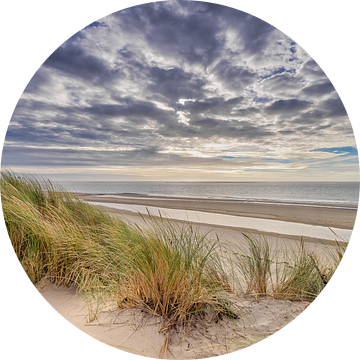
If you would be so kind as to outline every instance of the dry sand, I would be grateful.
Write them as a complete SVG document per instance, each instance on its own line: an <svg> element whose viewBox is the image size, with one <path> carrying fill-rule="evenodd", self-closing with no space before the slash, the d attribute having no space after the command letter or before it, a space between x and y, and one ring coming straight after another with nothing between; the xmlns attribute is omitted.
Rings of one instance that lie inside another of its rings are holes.
<svg viewBox="0 0 360 360"><path fill-rule="evenodd" d="M46 300L67 320L85 333L106 344L131 353L156 358L192 359L216 356L239 350L255 343L275 333L295 318L308 306L307 302L293 302L285 300L276 300L270 297L237 296L234 300L242 310L242 315L238 320L220 319L214 322L212 314L208 314L203 318L192 322L190 326L173 328L166 334L161 331L161 318L147 314L138 309L122 310L111 304L99 310L96 319L89 323L89 310L84 300L77 293L75 288L56 287L52 285L43 286L39 284L38 289ZM101 197L101 202L116 202L176 208L189 208L204 211L214 211L215 208L222 213L256 217L257 216L292 221L299 221L312 224L324 223L323 217L330 214L331 219L337 218L336 226L352 228L357 209L345 209L319 208L315 210L296 205L262 204L223 202L216 203L204 200L196 202L188 200L166 200L122 198L114 201L114 197ZM224 246L245 240L241 230L219 226L200 225L199 230L210 238L219 237ZM266 234L274 248L293 248L299 245L299 239L273 234ZM130 212L106 208L114 215L144 228L148 226L140 216ZM334 243L309 239L305 245L314 252L323 252L323 247ZM83 199L89 201L100 200L94 196L82 195ZM327 224L334 226L328 219ZM256 208L260 213L255 214ZM264 236L258 232L257 236Z"/></svg>
<svg viewBox="0 0 360 360"><path fill-rule="evenodd" d="M257 342L269 336L282 328L295 318L307 307L308 303L304 302L294 302L264 298L245 297L237 299L238 305L242 307L243 315L239 320L222 319L213 321L213 314L208 314L202 319L192 323L188 326L170 330L167 336L162 332L159 318L145 313L138 309L130 310L121 310L111 305L101 310L94 321L89 322L89 312L85 302L77 293L75 288L56 287L52 285L47 285L42 289L40 284L38 288L43 297L67 320L85 333L106 344L131 353L156 358L181 359L192 359L205 358L224 354L244 348Z"/></svg>

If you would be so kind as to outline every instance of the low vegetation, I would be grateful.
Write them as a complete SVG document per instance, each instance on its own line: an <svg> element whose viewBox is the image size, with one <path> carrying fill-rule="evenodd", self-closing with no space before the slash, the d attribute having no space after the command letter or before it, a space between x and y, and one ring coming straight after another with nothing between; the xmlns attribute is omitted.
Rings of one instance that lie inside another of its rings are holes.
<svg viewBox="0 0 360 360"><path fill-rule="evenodd" d="M240 313L233 302L234 294L242 292L258 296L269 295L280 299L301 300L313 300L327 284L343 255L346 247L340 244L320 257L306 250L304 243L294 250L281 253L272 251L270 244L265 238L254 238L244 234L245 240L237 248L222 250L219 239L212 241L191 224L180 225L175 222L151 215L147 220L150 230L146 231L111 216L100 208L83 202L73 194L53 185L50 181L29 176L19 176L9 171L2 171L0 180L2 205L6 226L15 252L31 281L36 283L45 278L58 285L75 285L91 305L90 318L94 320L100 299L114 300L119 307L140 307L147 312L162 316L167 327L185 321L204 311L212 311L235 319Z"/></svg>
<svg viewBox="0 0 360 360"><path fill-rule="evenodd" d="M251 237L247 234L243 234L245 240L235 247L234 257L233 261L237 270L239 282L239 288L246 293L251 293L257 296L269 295L279 299L312 301L317 297L327 284L334 273L342 258L346 249L347 242L335 241L335 246L331 245L324 247L324 251L320 253L316 253L306 248L305 244L302 240L292 248L283 248L277 249L272 248L269 239L263 236L255 236Z"/></svg>

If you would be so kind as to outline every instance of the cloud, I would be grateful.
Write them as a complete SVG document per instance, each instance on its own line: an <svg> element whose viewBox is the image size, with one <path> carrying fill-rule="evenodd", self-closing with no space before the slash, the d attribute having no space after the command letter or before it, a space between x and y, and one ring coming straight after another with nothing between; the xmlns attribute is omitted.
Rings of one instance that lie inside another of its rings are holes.
<svg viewBox="0 0 360 360"><path fill-rule="evenodd" d="M326 118L326 112L315 109L316 110L312 110L305 112L304 112L299 116L291 120L291 123L294 124L304 125L317 124L322 123L324 118Z"/></svg>
<svg viewBox="0 0 360 360"><path fill-rule="evenodd" d="M283 98L288 98L295 95L293 93L297 93L302 86L301 79L297 78L292 74L288 72L284 72L286 73L277 74L266 79L257 84L256 90L265 96L269 96L268 93L272 96L279 96Z"/></svg>
<svg viewBox="0 0 360 360"><path fill-rule="evenodd" d="M178 110L187 111L193 114L206 113L218 114L231 113L233 109L238 107L243 101L244 97L231 98L227 100L222 97L213 97L198 101L192 101L188 100L181 104L177 105Z"/></svg>
<svg viewBox="0 0 360 360"><path fill-rule="evenodd" d="M113 80L119 76L120 72L118 69L108 66L104 61L97 57L86 53L86 51L78 44L70 41L65 43L56 50L49 57L44 63L43 67L53 69L62 72L63 74L81 78L83 80L88 81L94 84L103 84Z"/></svg>
<svg viewBox="0 0 360 360"><path fill-rule="evenodd" d="M193 74L186 72L179 68L166 69L157 67L153 67L149 69L149 76L152 82L148 89L150 92L160 94L169 100L175 102L179 99L183 98L188 99L202 97L203 93L203 87L205 84L204 80L196 78Z"/></svg>
<svg viewBox="0 0 360 360"><path fill-rule="evenodd" d="M101 165L139 168L179 166L209 166L208 173L220 174L230 167L257 169L282 166L282 171L309 166L304 160L310 157L333 156L337 154L312 149L336 149L355 148L355 141L345 108L330 81L314 60L291 39L269 24L244 12L214 4L188 1L169 1L146 4L123 10L98 20L78 32L51 54L29 83L15 110L7 132L2 162L6 166L30 167L93 169ZM225 158L222 149L230 152Z"/></svg>
<svg viewBox="0 0 360 360"><path fill-rule="evenodd" d="M167 3L162 4L158 3L153 3L135 7L119 12L114 15L117 19L122 30L126 32L134 32L145 38L146 41L152 49L165 55L171 57L179 58L191 64L198 63L208 67L221 53L225 40L220 34L219 14L217 14L217 9L223 8L214 4L189 2L178 2L174 1L173 4ZM182 11L175 11L178 7Z"/></svg>
<svg viewBox="0 0 360 360"><path fill-rule="evenodd" d="M326 75L318 65L313 59L307 59L302 65L299 69L299 73L303 78L312 79L327 79Z"/></svg>
<svg viewBox="0 0 360 360"><path fill-rule="evenodd" d="M308 86L304 88L301 90L304 94L312 96L321 96L335 91L334 87L333 86L330 81L327 80L327 81Z"/></svg>
<svg viewBox="0 0 360 360"><path fill-rule="evenodd" d="M287 100L280 100L276 101L269 105L265 108L265 112L268 114L284 115L288 114L292 114L295 112L301 111L308 108L312 105L311 101L295 99L291 99Z"/></svg>
<svg viewBox="0 0 360 360"><path fill-rule="evenodd" d="M258 75L247 68L243 66L235 66L231 64L229 60L223 60L214 68L214 72L223 84L232 90L244 90L248 86L254 83L258 77Z"/></svg>
<svg viewBox="0 0 360 360"><path fill-rule="evenodd" d="M343 117L347 116L347 114L344 106L342 102L339 97L335 97L337 98L333 98L326 100L320 104L320 106L323 110L327 112L327 116L330 117L336 118Z"/></svg>
<svg viewBox="0 0 360 360"><path fill-rule="evenodd" d="M247 139L248 140L263 138L269 137L274 135L274 133L268 125L255 125L248 121L238 120L233 120L227 121L217 120L213 118L199 118L195 120L191 120L190 124L199 129L196 134L197 136L204 137L209 137L213 136L229 138Z"/></svg>
<svg viewBox="0 0 360 360"><path fill-rule="evenodd" d="M51 78L47 71L42 67L34 74L34 76L33 77L27 86L24 91L26 93L35 93L39 91L49 83Z"/></svg>

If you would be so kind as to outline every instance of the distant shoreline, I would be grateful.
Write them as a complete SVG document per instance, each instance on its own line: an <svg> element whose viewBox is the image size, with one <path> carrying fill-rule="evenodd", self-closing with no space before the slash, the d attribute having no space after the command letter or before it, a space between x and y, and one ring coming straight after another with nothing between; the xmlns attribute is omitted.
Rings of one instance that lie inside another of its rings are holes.
<svg viewBox="0 0 360 360"><path fill-rule="evenodd" d="M305 224L352 230L355 222L357 211L357 206L352 205L317 203L312 204L276 201L255 201L228 199L218 199L200 198L157 196L134 194L100 194L76 193L80 198L86 201L92 202L113 203L150 206L175 209L199 211L222 214L283 221Z"/></svg>
<svg viewBox="0 0 360 360"><path fill-rule="evenodd" d="M130 199L134 198L138 200L140 199L151 200L161 200L184 201L197 201L212 202L247 203L265 204L280 205L291 205L304 206L317 207L336 208L340 208L357 209L358 205L353 204L349 204L337 202L324 202L316 201L318 202L296 201L291 200L287 201L285 200L247 199L235 198L196 197L186 196L164 195L152 195L137 193L97 193L75 192L78 196L83 197L93 196L100 197L107 197L125 199Z"/></svg>

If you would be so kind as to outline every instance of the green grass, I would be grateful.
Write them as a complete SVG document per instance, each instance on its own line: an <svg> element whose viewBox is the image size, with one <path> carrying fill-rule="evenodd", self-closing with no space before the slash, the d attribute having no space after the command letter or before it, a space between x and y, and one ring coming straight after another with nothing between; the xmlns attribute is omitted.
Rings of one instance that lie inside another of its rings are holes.
<svg viewBox="0 0 360 360"><path fill-rule="evenodd" d="M293 248L273 249L268 238L261 236L250 236L244 233L245 241L234 247L234 251L235 264L237 269L239 286L245 293L260 296L272 296L279 299L312 301L318 296L330 280L341 260L346 249L346 242L336 241L334 246L328 245L323 251L315 253L307 248L304 242L295 243Z"/></svg>
<svg viewBox="0 0 360 360"><path fill-rule="evenodd" d="M136 227L112 217L98 207L85 203L75 196L54 185L49 181L26 176L18 176L8 171L2 171L0 180L3 211L6 225L13 247L24 269L33 283L45 278L58 285L76 284L79 290L90 303L95 299L114 299L120 307L140 307L151 313L162 316L168 323L184 321L193 315L203 311L209 310L235 317L228 295L232 290L222 264L216 242L210 242L196 229L189 225L180 226L173 222L163 219L150 218L152 230L145 232ZM89 317L94 318L97 314L93 314Z"/></svg>
<svg viewBox="0 0 360 360"><path fill-rule="evenodd" d="M111 299L120 307L139 307L148 312L162 317L166 326L186 321L204 311L211 311L236 319L240 314L233 301L233 293L244 293L293 300L313 300L327 284L343 256L346 246L341 240L321 255L308 251L302 242L297 248L284 251L274 251L268 238L264 237L258 238L243 234L245 240L232 248L222 249L220 239L213 241L191 224L183 224L160 217L149 216L147 231L111 216L100 208L84 202L74 195L54 185L49 180L28 176L19 176L9 171L2 171L0 180L2 205L6 225L12 244L22 266L34 284L45 278L57 285L75 285L88 304L90 321L95 318L101 302Z"/></svg>

